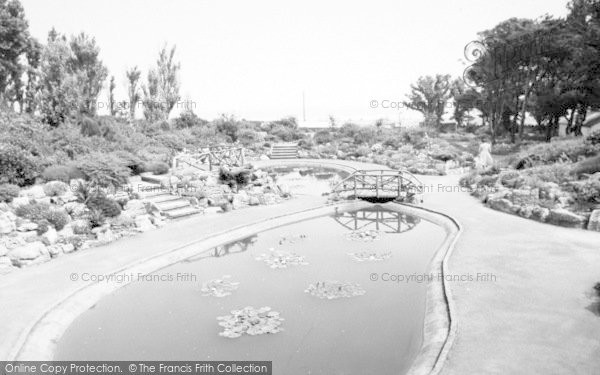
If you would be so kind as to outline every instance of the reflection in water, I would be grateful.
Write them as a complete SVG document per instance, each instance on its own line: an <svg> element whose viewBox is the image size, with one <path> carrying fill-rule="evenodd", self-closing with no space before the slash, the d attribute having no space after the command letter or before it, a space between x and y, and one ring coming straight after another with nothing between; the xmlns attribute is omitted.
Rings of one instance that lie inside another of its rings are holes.
<svg viewBox="0 0 600 375"><path fill-rule="evenodd" d="M411 230L420 222L420 218L402 213L385 209L379 206L374 206L367 208L350 212L345 212L337 213L333 216L335 220L344 227L350 230L355 231L361 230L364 231L369 230L382 231L386 233L402 233Z"/></svg>
<svg viewBox="0 0 600 375"><path fill-rule="evenodd" d="M250 246L258 240L258 235L254 234L256 235L249 236L243 239L218 246L208 251L202 253L198 255L187 259L182 262L189 263L199 261L199 260L212 257L223 257L230 254L240 253L244 252L248 250Z"/></svg>

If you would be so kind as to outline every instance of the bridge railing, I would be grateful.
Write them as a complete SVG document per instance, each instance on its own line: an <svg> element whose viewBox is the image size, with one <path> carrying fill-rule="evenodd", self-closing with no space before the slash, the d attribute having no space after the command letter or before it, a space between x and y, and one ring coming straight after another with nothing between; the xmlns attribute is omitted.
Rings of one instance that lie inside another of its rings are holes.
<svg viewBox="0 0 600 375"><path fill-rule="evenodd" d="M410 173L405 171L385 170L357 170L343 180L332 189L333 193L342 194L348 194L358 198L374 198L378 199L387 198L391 198L403 200L413 200L422 194L423 185L420 180Z"/></svg>
<svg viewBox="0 0 600 375"><path fill-rule="evenodd" d="M185 153L175 158L173 162L175 168L181 163L184 163L199 169L203 169L198 165L205 165L208 161L208 168L212 171L214 166L241 166L245 164L245 152L243 147L213 146L198 152L191 152Z"/></svg>

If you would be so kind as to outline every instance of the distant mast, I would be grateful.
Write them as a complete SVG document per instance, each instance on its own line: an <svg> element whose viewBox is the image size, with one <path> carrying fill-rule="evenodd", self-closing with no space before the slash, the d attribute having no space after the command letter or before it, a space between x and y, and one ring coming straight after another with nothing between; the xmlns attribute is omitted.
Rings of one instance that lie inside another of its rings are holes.
<svg viewBox="0 0 600 375"><path fill-rule="evenodd" d="M302 108L303 122L306 122L306 118L305 103L305 93L303 90L302 95Z"/></svg>

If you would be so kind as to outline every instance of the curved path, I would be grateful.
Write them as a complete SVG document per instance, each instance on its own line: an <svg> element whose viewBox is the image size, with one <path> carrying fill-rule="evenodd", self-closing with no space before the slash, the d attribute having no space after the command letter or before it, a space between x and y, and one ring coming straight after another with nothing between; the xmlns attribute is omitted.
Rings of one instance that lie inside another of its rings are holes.
<svg viewBox="0 0 600 375"><path fill-rule="evenodd" d="M592 312L591 288L600 278L600 233L557 227L490 210L466 193L458 191L458 176L433 177L419 176L426 186L423 206L449 214L463 224L464 231L459 239L449 264L451 272L457 276L487 274L490 281L459 281L450 283L460 323L457 337L442 374L540 374L553 373L592 374L600 367L600 317ZM70 295L84 284L70 280L71 273L107 273L170 249L182 247L201 238L227 229L278 216L283 212L291 213L321 206L325 200L320 197L302 197L274 206L263 206L231 212L225 215L205 215L170 223L166 227L121 240L105 246L68 255L44 264L0 276L0 333L0 359L11 358L28 330L38 318L58 301ZM382 169L379 165L344 161L298 160L303 166L308 164L363 169ZM257 162L257 166L290 165L290 161Z"/></svg>

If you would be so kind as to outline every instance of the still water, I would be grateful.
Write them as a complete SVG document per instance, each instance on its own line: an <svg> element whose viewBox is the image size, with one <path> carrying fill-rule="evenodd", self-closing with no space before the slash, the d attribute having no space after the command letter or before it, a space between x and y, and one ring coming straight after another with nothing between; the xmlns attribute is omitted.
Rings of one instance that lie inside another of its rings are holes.
<svg viewBox="0 0 600 375"><path fill-rule="evenodd" d="M224 245L159 271L147 280L134 282L100 301L72 324L59 342L55 360L272 360L274 374L400 374L408 369L421 343L426 282L386 282L394 275L425 274L434 252L444 240L444 231L432 223L373 205L368 209L317 218L262 232L238 242ZM219 336L223 329L216 318L246 307L269 307L283 318L280 332L231 338ZM346 290L343 284L361 292L336 299L322 299L305 291L312 284L313 288L325 285L334 292ZM215 278L235 284L222 298L206 294L202 284ZM288 257L282 268L271 268L268 261L273 253L293 255L298 262Z"/></svg>

